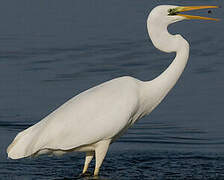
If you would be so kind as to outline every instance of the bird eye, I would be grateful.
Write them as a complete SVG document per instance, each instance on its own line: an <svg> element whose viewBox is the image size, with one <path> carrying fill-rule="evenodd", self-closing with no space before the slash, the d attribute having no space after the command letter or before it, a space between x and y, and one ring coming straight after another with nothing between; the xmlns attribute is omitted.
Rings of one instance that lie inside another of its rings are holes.
<svg viewBox="0 0 224 180"><path fill-rule="evenodd" d="M170 9L169 8L168 13L171 13L172 11L172 9Z"/></svg>

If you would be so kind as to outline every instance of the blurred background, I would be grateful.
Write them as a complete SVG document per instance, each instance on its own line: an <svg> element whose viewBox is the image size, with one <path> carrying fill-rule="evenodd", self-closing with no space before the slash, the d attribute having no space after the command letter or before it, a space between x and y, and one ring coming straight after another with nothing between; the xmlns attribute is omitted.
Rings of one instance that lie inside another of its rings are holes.
<svg viewBox="0 0 224 180"><path fill-rule="evenodd" d="M62 1L58 0L20 1L13 0L0 2L0 143L0 179L76 179L82 168L84 161L84 153L73 153L60 157L43 157L32 159L13 160L7 159L6 149L17 133L36 123L72 97L87 89L110 79L126 75L132 76L141 80L151 80L165 70L174 58L175 54L166 54L155 49L149 39L146 27L146 21L149 13L153 7L162 4L168 4L185 6L196 5L214 5L223 6L223 2L219 0L201 0L195 1L163 0L109 0L70 0ZM176 85L160 105L149 115L139 121L123 136L116 142L111 147L101 169L100 179L197 179L224 178L224 128L223 110L224 102L224 85L223 81L224 71L224 50L223 20L216 22L192 20L174 24L169 27L169 31L173 34L179 33L186 38L190 44L190 56L187 67ZM192 14L222 18L224 13L223 8L215 9L210 14L206 9ZM90 171L94 169L94 163L91 163Z"/></svg>

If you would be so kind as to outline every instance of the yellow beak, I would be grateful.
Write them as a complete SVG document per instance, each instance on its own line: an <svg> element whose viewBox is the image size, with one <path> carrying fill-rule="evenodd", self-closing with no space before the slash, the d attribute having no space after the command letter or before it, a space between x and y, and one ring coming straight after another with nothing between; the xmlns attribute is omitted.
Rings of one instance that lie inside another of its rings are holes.
<svg viewBox="0 0 224 180"><path fill-rule="evenodd" d="M179 7L177 8L177 12L182 12L194 10L204 9L211 8L220 8L217 6L187 6L183 7ZM179 14L179 13L176 15L181 16L182 16L186 18L187 19L198 19L209 20L213 20L218 21L219 19L214 18L204 17L191 15Z"/></svg>

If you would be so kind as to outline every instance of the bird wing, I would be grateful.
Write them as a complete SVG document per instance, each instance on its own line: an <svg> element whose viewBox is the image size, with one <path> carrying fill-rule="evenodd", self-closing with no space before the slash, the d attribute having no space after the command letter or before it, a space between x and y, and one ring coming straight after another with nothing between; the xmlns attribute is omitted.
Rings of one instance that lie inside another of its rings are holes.
<svg viewBox="0 0 224 180"><path fill-rule="evenodd" d="M137 111L138 103L138 84L136 79L129 77L124 77L112 80L87 90L71 99L46 117L38 123L23 131L14 140L15 142L17 138L17 145L19 141L24 143L20 143L24 152L22 153L26 156L33 154L42 149L52 149L69 150L81 146L95 143L103 139L107 139L112 138L122 131L125 127L131 123L130 121L133 114Z"/></svg>

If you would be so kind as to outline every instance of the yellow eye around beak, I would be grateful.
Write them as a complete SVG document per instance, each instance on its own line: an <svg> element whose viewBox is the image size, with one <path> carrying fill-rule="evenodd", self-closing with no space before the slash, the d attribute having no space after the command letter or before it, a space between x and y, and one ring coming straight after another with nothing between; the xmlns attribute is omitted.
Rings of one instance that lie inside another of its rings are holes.
<svg viewBox="0 0 224 180"><path fill-rule="evenodd" d="M180 7L176 8L176 12L178 16L181 16L186 18L187 19L195 19L210 20L219 21L219 19L206 17L198 16L191 15L179 14L179 12L182 12L189 11L202 9L215 8L220 8L217 6L186 6L184 7Z"/></svg>

